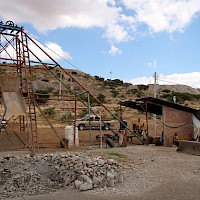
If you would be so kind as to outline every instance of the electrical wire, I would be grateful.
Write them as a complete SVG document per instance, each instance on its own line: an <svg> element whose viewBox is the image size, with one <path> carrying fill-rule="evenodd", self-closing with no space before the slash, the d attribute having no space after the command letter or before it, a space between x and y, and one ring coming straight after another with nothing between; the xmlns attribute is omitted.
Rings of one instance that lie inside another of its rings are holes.
<svg viewBox="0 0 200 200"><path fill-rule="evenodd" d="M44 44L34 37L28 33L26 32L27 35L29 35L29 37L33 38L33 39L46 48L56 55L63 60L76 69L80 71L82 71L80 69L66 59L61 56L57 53Z"/></svg>
<svg viewBox="0 0 200 200"><path fill-rule="evenodd" d="M157 80L170 83L177 85L182 85L184 84L176 83L171 81L167 81L160 79Z"/></svg>
<svg viewBox="0 0 200 200"><path fill-rule="evenodd" d="M153 119L154 122L157 122L161 125L163 125L169 128L179 128L183 126L189 125L193 125L196 129L197 128L195 124L192 122L184 123L180 125L176 126L171 126L165 123L160 120L158 121L159 120L155 120Z"/></svg>

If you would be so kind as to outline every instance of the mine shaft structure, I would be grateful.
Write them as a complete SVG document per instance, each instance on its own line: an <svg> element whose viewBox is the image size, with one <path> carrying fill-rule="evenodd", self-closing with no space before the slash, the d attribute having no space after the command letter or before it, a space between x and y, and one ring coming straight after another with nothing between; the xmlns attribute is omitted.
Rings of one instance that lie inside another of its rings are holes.
<svg viewBox="0 0 200 200"><path fill-rule="evenodd" d="M19 90L26 104L26 115L18 115L17 119L19 124L18 131L14 131L20 138L26 146L30 148L34 153L38 147L38 132L37 125L36 108L43 114L41 109L36 102L35 93L33 85L34 74L33 71L36 70L45 70L62 84L64 88L70 91L69 97L67 101L74 101L74 107L73 109L74 113L74 130L76 126L76 119L77 101L79 101L84 105L87 110L89 115L93 110L91 104L91 98L93 98L99 105L104 110L111 115L111 117L117 120L123 124L123 121L112 113L112 112L93 95L91 93L79 80L72 75L70 71L63 67L46 51L45 47L34 38L25 31L23 27L16 26L12 21L7 21L6 23L0 22L0 64L1 72L3 68L12 68L11 73L16 75L19 80ZM66 79L70 80L74 84L73 88L64 81L60 76L56 75L55 70L59 71ZM23 140L18 132L22 132L28 130L28 134L29 138L27 142ZM62 140L51 123L46 116L46 120L53 131L62 144ZM133 135L135 133L127 127L127 128ZM92 140L92 136L90 132L90 141ZM43 62L44 58L49 62ZM3 92L1 87L1 97ZM143 141L135 135L141 142Z"/></svg>
<svg viewBox="0 0 200 200"><path fill-rule="evenodd" d="M25 101L27 108L27 114L25 115L18 116L19 122L19 132L25 131L25 127L27 126L29 138L25 145L30 148L34 152L38 148L37 129L37 125L36 112L34 96L33 88L32 83L32 71L30 57L30 52L28 46L28 39L23 27L16 26L12 21L7 21L6 23L0 22L0 57L1 67L7 67L12 68L12 71L19 80L19 90L21 94L25 96ZM15 131L18 135L20 134Z"/></svg>

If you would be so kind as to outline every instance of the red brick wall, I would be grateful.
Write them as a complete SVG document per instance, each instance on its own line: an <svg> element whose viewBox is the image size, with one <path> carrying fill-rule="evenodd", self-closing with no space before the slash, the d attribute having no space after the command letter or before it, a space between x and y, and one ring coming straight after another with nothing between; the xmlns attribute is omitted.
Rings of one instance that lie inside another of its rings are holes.
<svg viewBox="0 0 200 200"><path fill-rule="evenodd" d="M193 134L193 125L190 123L192 123L192 113L187 112L174 109L167 107L163 107L163 113L164 131L164 145L167 146L171 146L173 143L173 139L174 133L177 133L180 139L186 140L190 140L192 138ZM173 127L179 127L177 128L171 128ZM187 124L188 123L189 123L191 124Z"/></svg>

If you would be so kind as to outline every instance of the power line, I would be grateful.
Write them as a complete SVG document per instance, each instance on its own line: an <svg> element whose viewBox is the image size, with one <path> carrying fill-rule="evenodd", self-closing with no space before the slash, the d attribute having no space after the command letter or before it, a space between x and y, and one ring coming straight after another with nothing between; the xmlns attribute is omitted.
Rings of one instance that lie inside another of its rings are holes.
<svg viewBox="0 0 200 200"><path fill-rule="evenodd" d="M49 50L63 60L76 69L80 71L82 71L80 69L66 59L64 58L54 51L47 46L45 45L37 39L31 35L27 33L25 33L31 37L40 44L47 48Z"/></svg>
<svg viewBox="0 0 200 200"><path fill-rule="evenodd" d="M182 85L184 84L177 83L170 81L163 80L161 79L157 79L160 81L171 83L175 84L176 85Z"/></svg>

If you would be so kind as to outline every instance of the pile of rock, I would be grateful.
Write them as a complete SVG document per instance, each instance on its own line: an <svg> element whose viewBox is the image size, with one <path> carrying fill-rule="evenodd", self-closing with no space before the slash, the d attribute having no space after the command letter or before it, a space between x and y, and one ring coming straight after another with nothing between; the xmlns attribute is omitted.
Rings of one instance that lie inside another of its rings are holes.
<svg viewBox="0 0 200 200"><path fill-rule="evenodd" d="M91 158L81 153L72 153L68 152L66 153L58 153L40 154L33 156L27 155L24 157L17 157L7 156L3 158L0 158L0 196L5 198L10 197L33 195L41 193L53 191L56 189L64 187L74 187L82 191L99 188L112 187L117 183L123 183L123 178L120 167L118 163L112 159L105 160L98 157Z"/></svg>
<svg viewBox="0 0 200 200"><path fill-rule="evenodd" d="M56 187L56 184L49 179L47 179L40 175L36 173L30 172L22 172L22 173L11 176L10 178L6 180L5 184L0 188L0 192L1 198L8 199L6 198L15 197L21 197L39 194L52 192L55 191Z"/></svg>

